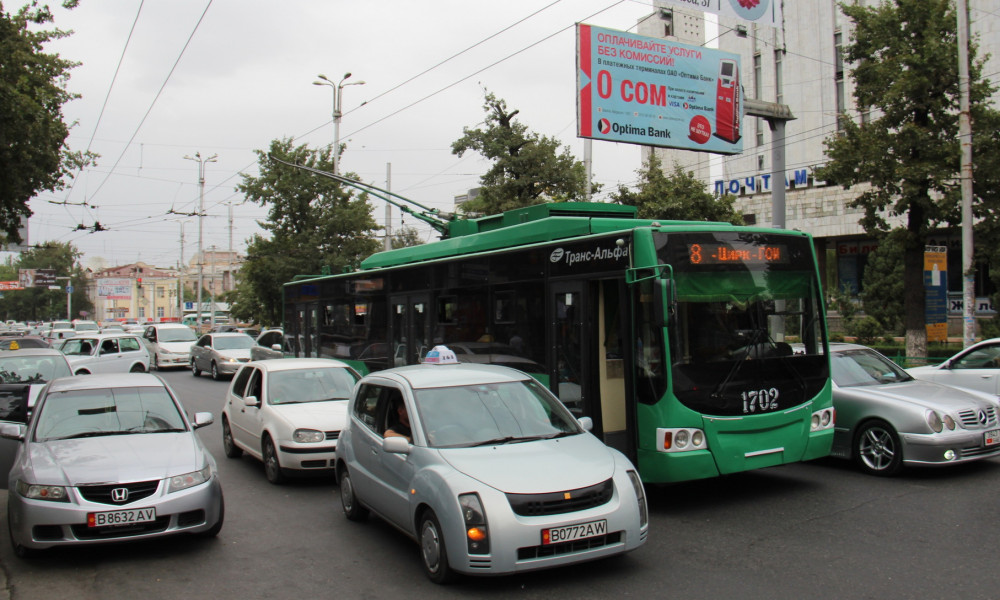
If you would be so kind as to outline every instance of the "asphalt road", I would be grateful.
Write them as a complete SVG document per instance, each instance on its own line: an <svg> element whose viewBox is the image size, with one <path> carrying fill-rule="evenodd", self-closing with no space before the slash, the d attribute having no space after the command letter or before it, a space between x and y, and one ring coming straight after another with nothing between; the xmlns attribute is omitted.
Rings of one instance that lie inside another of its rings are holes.
<svg viewBox="0 0 1000 600"><path fill-rule="evenodd" d="M917 470L889 480L862 475L847 463L832 460L782 467L713 480L649 488L652 529L647 545L625 557L536 573L488 579L467 578L445 588L428 582L421 573L416 544L375 518L365 524L351 523L342 516L336 487L330 479L297 480L281 487L267 483L261 464L249 458L226 459L222 451L219 422L200 431L219 463L227 504L226 525L217 540L179 538L150 542L58 550L28 561L15 558L6 542L0 543L0 558L10 599L67 598L105 600L116 598L168 599L379 598L641 598L839 599L844 598L997 598L1000 594L1000 570L994 541L1000 528L1000 460L991 460L944 470ZM175 370L164 374L190 411L211 410L218 417L226 384Z"/></svg>

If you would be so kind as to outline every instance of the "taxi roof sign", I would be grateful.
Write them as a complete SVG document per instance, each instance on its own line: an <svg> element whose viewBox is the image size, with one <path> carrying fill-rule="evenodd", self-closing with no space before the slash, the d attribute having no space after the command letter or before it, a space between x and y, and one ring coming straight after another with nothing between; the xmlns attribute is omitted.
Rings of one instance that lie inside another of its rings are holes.
<svg viewBox="0 0 1000 600"><path fill-rule="evenodd" d="M432 348L425 357L424 364L458 364L458 360L456 354L446 346L442 345L439 345Z"/></svg>

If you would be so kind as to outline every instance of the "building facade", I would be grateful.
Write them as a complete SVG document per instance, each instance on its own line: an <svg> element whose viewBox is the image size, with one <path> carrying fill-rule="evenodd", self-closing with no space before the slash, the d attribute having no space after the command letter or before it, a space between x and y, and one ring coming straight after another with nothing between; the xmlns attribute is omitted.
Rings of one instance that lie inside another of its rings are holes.
<svg viewBox="0 0 1000 600"><path fill-rule="evenodd" d="M815 179L815 170L826 162L823 142L838 131L838 119L843 113L860 122L871 116L855 105L849 67L842 59L842 48L850 42L851 25L834 0L782 3L783 25L777 28L717 19L717 32L701 13L658 0L655 12L638 24L638 33L693 45L709 45L739 55L742 67L740 75L745 97L787 105L796 119L785 123L785 181L772 181L772 135L766 120L749 116L742 122L743 154L725 157L675 149L655 149L668 173L676 163L695 174L714 194L730 193L737 196L737 207L749 223L768 225L774 222L771 207L771 191L775 185L785 185L786 195L785 227L813 234L824 273L833 275L824 284L858 290L867 256L878 244L859 224L861 211L847 206L859 193ZM979 44L978 56L991 55L983 74L995 82L1000 74L1000 14L992 0L969 0L971 37ZM927 244L948 247L949 303L951 315L961 316L961 233L943 231ZM977 313L990 314L988 279L983 272L976 275Z"/></svg>

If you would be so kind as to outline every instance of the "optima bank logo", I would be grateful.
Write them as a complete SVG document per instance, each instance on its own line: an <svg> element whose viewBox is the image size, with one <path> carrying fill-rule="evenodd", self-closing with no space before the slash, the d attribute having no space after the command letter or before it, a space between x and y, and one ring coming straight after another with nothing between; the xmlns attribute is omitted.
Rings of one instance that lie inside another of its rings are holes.
<svg viewBox="0 0 1000 600"><path fill-rule="evenodd" d="M598 122L598 129L601 134L608 134L611 130L611 124L609 120L605 118L601 118Z"/></svg>

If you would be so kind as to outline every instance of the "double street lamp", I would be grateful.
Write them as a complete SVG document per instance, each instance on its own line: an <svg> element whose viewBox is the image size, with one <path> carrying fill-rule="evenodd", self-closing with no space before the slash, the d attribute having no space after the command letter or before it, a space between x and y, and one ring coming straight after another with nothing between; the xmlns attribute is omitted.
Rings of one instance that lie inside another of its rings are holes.
<svg viewBox="0 0 1000 600"><path fill-rule="evenodd" d="M200 155L200 152L196 152L194 156L185 156L182 158L198 162L199 166L199 176L198 245L199 260L196 320L200 329L201 323L203 276L204 259L203 246L204 191L205 183L205 163L212 162L216 162L217 154L204 158ZM214 325L214 310L211 317Z"/></svg>
<svg viewBox="0 0 1000 600"><path fill-rule="evenodd" d="M334 125L334 137L333 160L334 174L339 174L340 134L340 125L342 114L342 104L343 88L349 85L361 85L365 83L364 81L354 81L345 83L346 80L351 77L351 73L347 72L339 83L335 83L323 74L316 75L320 79L312 84L321 86L329 86L333 93L333 106L332 113Z"/></svg>

